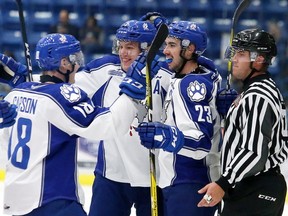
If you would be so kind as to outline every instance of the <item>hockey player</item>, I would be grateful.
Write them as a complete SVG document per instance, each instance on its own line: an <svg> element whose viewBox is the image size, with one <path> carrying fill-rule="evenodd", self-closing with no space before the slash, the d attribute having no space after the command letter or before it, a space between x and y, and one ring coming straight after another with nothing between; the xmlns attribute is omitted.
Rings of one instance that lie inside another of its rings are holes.
<svg viewBox="0 0 288 216"><path fill-rule="evenodd" d="M75 71L84 64L79 42L72 35L58 34L51 34L41 39L36 45L36 60L43 72L39 82L27 82L17 85L5 98L8 102L17 106L18 113L15 126L2 129L2 137L8 145L8 160L6 168L6 176L4 188L4 213L13 215L46 216L50 215L65 216L76 216L87 215L82 207L84 195L77 179L77 165L76 142L78 136L96 140L108 139L112 136L126 133L138 112L138 108L143 106L138 101L145 98L145 78L141 72L146 55L142 55L131 65L121 83L121 88L116 90L121 94L108 109L94 105L84 92L78 87L69 83L74 81ZM9 62L3 55L2 61ZM0 103L5 108L7 104Z"/></svg>
<svg viewBox="0 0 288 216"><path fill-rule="evenodd" d="M279 89L277 88L268 71L269 67L272 63L272 59L277 55L277 48L273 36L263 30L255 29L247 29L237 33L232 42L232 47L228 47L226 53L226 57L232 60L232 75L243 83L243 91L239 97L231 106L227 114L223 141L221 165L221 177L214 182L209 184L198 192L206 194L199 204L199 206L205 206L209 207L214 206L223 198L224 204L221 216L240 215L250 216L255 215L281 216L283 211L287 189L285 179L280 171L279 165L287 159L288 150L287 137L287 123L285 103Z"/></svg>
<svg viewBox="0 0 288 216"><path fill-rule="evenodd" d="M98 215L105 216L129 216L133 205L136 209L137 216L146 216L151 215L150 188L149 167L149 154L147 149L140 145L139 137L135 129L140 122L136 119L131 125L130 130L124 135L116 134L109 139L102 140L99 147L97 163L95 169L95 178L93 188L92 198L89 215L94 216ZM148 49L156 33L156 29L152 23L145 21L130 20L121 25L116 33L117 45L118 59L114 56L106 56L88 63L85 70L76 74L76 84L82 88L92 99L95 104L103 106L110 106L117 99L119 90L119 85L122 81L128 69L137 56ZM153 92L153 103L156 104L153 114L156 118L161 116L162 98L165 96L171 74L171 72L162 68L158 72L156 77L152 80ZM123 113L127 110L121 110Z"/></svg>
<svg viewBox="0 0 288 216"><path fill-rule="evenodd" d="M169 89L165 100L162 118L163 123L157 122L141 123L137 129L139 133L142 144L149 149L160 148L158 159L160 172L158 184L162 189L163 194L164 216L186 215L213 216L216 210L215 207L209 208L198 208L197 204L202 199L202 195L198 194L198 190L211 181L211 178L215 178L219 176L218 164L220 163L219 155L220 133L220 117L216 109L216 98L221 82L221 78L219 74L198 65L197 61L206 49L207 45L207 35L196 23L185 21L176 21L169 25L169 34L165 42L165 48L163 52L165 54L170 70L175 72L174 76L171 80Z"/></svg>

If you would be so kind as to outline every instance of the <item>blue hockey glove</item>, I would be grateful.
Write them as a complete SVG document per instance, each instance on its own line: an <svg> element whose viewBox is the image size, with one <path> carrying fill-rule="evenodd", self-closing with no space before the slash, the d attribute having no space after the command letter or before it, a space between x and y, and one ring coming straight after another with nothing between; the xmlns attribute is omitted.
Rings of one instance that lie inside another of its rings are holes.
<svg viewBox="0 0 288 216"><path fill-rule="evenodd" d="M15 123L15 119L17 115L17 111L16 110L17 106L13 104L12 105L8 102L4 100L1 100L0 103L0 128L9 127L13 125Z"/></svg>
<svg viewBox="0 0 288 216"><path fill-rule="evenodd" d="M0 82L2 82L8 84L12 87L14 87L21 83L25 82L26 80L26 76L28 72L26 66L21 64L21 63L16 62L13 58L0 53Z"/></svg>
<svg viewBox="0 0 288 216"><path fill-rule="evenodd" d="M164 23L165 24L169 25L170 23L171 22L160 13L158 12L149 12L147 13L140 18L140 21L149 21L153 22L155 27L158 29L160 26L160 25Z"/></svg>
<svg viewBox="0 0 288 216"><path fill-rule="evenodd" d="M136 59L128 69L126 76L130 77L134 79L143 84L147 83L146 82L146 70L142 70L145 68L146 64L147 52L143 52L139 54L139 55ZM159 62L157 61L159 58L159 56L156 56L153 60L151 64L151 79L155 76L160 68Z"/></svg>
<svg viewBox="0 0 288 216"><path fill-rule="evenodd" d="M146 85L144 85L138 82L132 78L129 77L125 77L122 82L121 82L119 86L120 88L120 95L124 93L125 94L134 99L141 100L145 99L146 95Z"/></svg>
<svg viewBox="0 0 288 216"><path fill-rule="evenodd" d="M214 72L217 72L218 74L218 71L214 63L211 59L208 58L203 56L199 56L197 60L198 65L200 65Z"/></svg>
<svg viewBox="0 0 288 216"><path fill-rule="evenodd" d="M166 151L176 153L181 149L184 144L184 136L182 132L177 128L172 126L166 125L162 123L158 122L142 122L136 129L140 137L141 143L144 146L149 149L160 148L161 148Z"/></svg>
<svg viewBox="0 0 288 216"><path fill-rule="evenodd" d="M132 98L136 99L141 100L145 99L146 95L146 70L145 70L147 53L143 51L132 64L129 68L126 74L126 76L121 83L119 87L120 87L120 94L124 93ZM151 64L151 79L155 76L160 68L159 63L157 60L160 56L156 56L153 60Z"/></svg>
<svg viewBox="0 0 288 216"><path fill-rule="evenodd" d="M230 107L233 102L238 96L238 94L236 90L234 89L230 89L228 90L224 89L220 89L217 94L216 104L217 108L217 109L219 113L222 117L225 117Z"/></svg>

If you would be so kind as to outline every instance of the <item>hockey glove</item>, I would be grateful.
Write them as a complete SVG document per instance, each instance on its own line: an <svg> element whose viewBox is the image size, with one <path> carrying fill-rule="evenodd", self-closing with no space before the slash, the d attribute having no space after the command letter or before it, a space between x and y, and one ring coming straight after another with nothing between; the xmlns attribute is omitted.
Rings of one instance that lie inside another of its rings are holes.
<svg viewBox="0 0 288 216"><path fill-rule="evenodd" d="M13 104L12 105L8 102L4 100L1 100L0 103L0 128L9 127L13 125L15 123L15 119L17 115L17 111L16 110L17 106Z"/></svg>
<svg viewBox="0 0 288 216"><path fill-rule="evenodd" d="M200 65L214 72L217 72L218 74L218 71L214 63L211 59L208 58L203 56L199 56L197 60L198 64L199 65Z"/></svg>
<svg viewBox="0 0 288 216"><path fill-rule="evenodd" d="M139 21L146 21L150 20L151 17L163 17L163 15L161 13L157 12L148 12L140 18Z"/></svg>
<svg viewBox="0 0 288 216"><path fill-rule="evenodd" d="M141 100L145 99L146 95L146 69L144 69L146 65L146 61L147 53L143 51L132 64L129 68L126 74L126 76L121 83L119 87L120 87L120 94L124 93L130 97L136 99ZM152 61L151 66L151 79L155 76L160 68L159 63L157 60L160 56L156 56L154 60Z"/></svg>
<svg viewBox="0 0 288 216"><path fill-rule="evenodd" d="M158 12L149 12L147 13L140 18L140 21L149 21L153 22L154 26L158 29L163 23L169 25L170 23L171 22L160 13Z"/></svg>
<svg viewBox="0 0 288 216"><path fill-rule="evenodd" d="M138 82L132 78L128 77L125 77L119 86L121 90L120 91L120 95L124 93L125 94L134 99L141 100L145 99L146 95L146 85L144 85Z"/></svg>
<svg viewBox="0 0 288 216"><path fill-rule="evenodd" d="M222 117L225 117L230 107L233 102L238 96L238 94L236 90L234 89L230 89L228 90L224 89L220 89L217 94L216 104L218 112Z"/></svg>
<svg viewBox="0 0 288 216"><path fill-rule="evenodd" d="M144 146L149 149L160 148L161 148L165 151L176 153L181 149L184 144L184 136L182 132L177 128L172 126L166 125L162 123L158 122L142 122L136 129L140 137L141 143Z"/></svg>
<svg viewBox="0 0 288 216"><path fill-rule="evenodd" d="M9 85L13 88L14 87L21 83L25 82L26 80L26 76L28 71L26 66L21 64L21 63L16 62L13 58L0 53L0 81Z"/></svg>

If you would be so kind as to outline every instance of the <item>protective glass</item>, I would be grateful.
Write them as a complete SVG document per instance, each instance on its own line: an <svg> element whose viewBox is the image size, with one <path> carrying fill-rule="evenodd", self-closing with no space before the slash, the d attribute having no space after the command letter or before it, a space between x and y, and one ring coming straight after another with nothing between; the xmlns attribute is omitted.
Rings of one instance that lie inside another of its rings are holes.
<svg viewBox="0 0 288 216"><path fill-rule="evenodd" d="M226 49L226 50L224 54L224 59L226 59L230 61L232 61L233 57L238 53L244 52L245 51L249 51L250 56L249 61L246 62L251 62L255 61L259 54L260 53L258 53L254 51L244 50L246 49L234 47L230 46L229 45ZM257 62L260 63L265 63L267 62L264 58L262 62L260 62L258 58ZM243 58L242 61L243 63Z"/></svg>
<svg viewBox="0 0 288 216"><path fill-rule="evenodd" d="M69 55L69 61L72 62L70 63L74 65L76 64L80 66L80 67L84 66L84 56L81 50L80 52L79 52L72 54Z"/></svg>
<svg viewBox="0 0 288 216"><path fill-rule="evenodd" d="M232 61L232 59L235 55L237 52L237 51L241 51L240 50L235 48L231 46L227 46L226 50L224 54L224 59L226 59L230 61ZM242 52L243 50L243 49L241 50Z"/></svg>

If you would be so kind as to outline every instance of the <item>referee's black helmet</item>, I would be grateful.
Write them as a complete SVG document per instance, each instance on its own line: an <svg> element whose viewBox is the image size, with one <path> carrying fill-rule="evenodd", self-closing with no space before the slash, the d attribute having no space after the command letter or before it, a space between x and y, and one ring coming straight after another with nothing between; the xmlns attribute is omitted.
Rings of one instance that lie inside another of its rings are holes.
<svg viewBox="0 0 288 216"><path fill-rule="evenodd" d="M277 55L277 49L276 45L275 40L272 35L267 32L263 30L257 29L249 29L241 31L240 32L236 34L232 41L232 47L239 49L247 50L251 52L258 52L256 53L261 54L264 56L267 63L271 64L271 59Z"/></svg>

